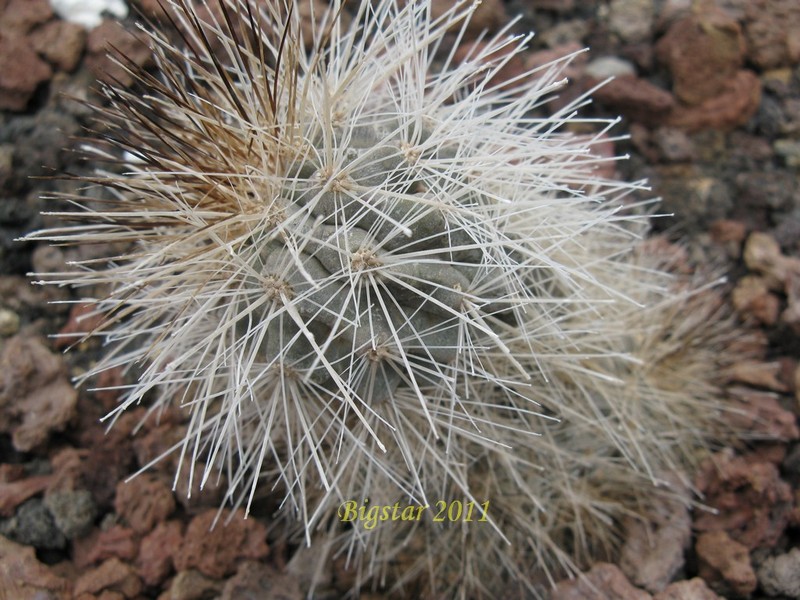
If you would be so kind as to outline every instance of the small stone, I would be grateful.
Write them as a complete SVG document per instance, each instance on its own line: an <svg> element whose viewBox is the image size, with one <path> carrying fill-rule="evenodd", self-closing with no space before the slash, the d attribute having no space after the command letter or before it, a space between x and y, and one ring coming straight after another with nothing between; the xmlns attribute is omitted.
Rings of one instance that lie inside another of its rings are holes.
<svg viewBox="0 0 800 600"><path fill-rule="evenodd" d="M14 311L0 307L0 336L7 337L14 335L19 331L20 322L20 318Z"/></svg>
<svg viewBox="0 0 800 600"><path fill-rule="evenodd" d="M180 571L196 568L206 575L213 578L222 578L235 572L236 567L242 559L261 559L268 555L269 549L266 543L266 528L255 519L244 519L244 512L240 509L232 513L223 509L221 513L212 508L194 518L187 529L183 544L174 558L176 568Z"/></svg>
<svg viewBox="0 0 800 600"><path fill-rule="evenodd" d="M653 600L726 600L710 590L703 579L696 577L692 579L676 582L670 585L664 590L653 597Z"/></svg>
<svg viewBox="0 0 800 600"><path fill-rule="evenodd" d="M30 100L40 85L50 79L52 75L52 70L45 62L41 60L25 38L0 31L0 109L15 111L22 111L26 109Z"/></svg>
<svg viewBox="0 0 800 600"><path fill-rule="evenodd" d="M747 228L745 224L739 221L725 219L721 219L711 224L710 231L711 237L714 243L724 246L730 257L737 258L741 257L742 245L747 234Z"/></svg>
<svg viewBox="0 0 800 600"><path fill-rule="evenodd" d="M588 21L581 19L574 19L555 23L553 26L541 32L539 36L548 48L556 48L567 44L574 43L582 44L582 40L586 37L590 30Z"/></svg>
<svg viewBox="0 0 800 600"><path fill-rule="evenodd" d="M655 12L653 0L612 0L609 7L609 29L618 36L625 43L635 43L650 40Z"/></svg>
<svg viewBox="0 0 800 600"><path fill-rule="evenodd" d="M172 580L166 595L162 600L205 600L209 598L217 598L222 590L223 583L219 581L209 578L196 570L180 571Z"/></svg>
<svg viewBox="0 0 800 600"><path fill-rule="evenodd" d="M660 127L653 132L652 141L658 152L661 159L667 162L688 162L692 160L694 152L693 144L686 133L676 128L664 127Z"/></svg>
<svg viewBox="0 0 800 600"><path fill-rule="evenodd" d="M274 567L253 561L244 562L238 569L237 573L226 582L219 600L303 600L304 596L301 591L297 580L289 574L279 572Z"/></svg>
<svg viewBox="0 0 800 600"><path fill-rule="evenodd" d="M651 177L653 187L657 195L663 197L663 210L673 213L679 218L682 225L689 231L696 231L700 228L704 229L712 222L725 216L732 207L730 192L725 182L718 178L710 177L692 164L671 164L657 166Z"/></svg>
<svg viewBox="0 0 800 600"><path fill-rule="evenodd" d="M138 557L136 561L136 570L147 586L157 586L167 578L174 568L173 555L181 545L183 539L182 524L178 521L174 520L160 523L146 536L142 540Z"/></svg>
<svg viewBox="0 0 800 600"><path fill-rule="evenodd" d="M56 273L66 271L68 268L64 254L61 248L49 245L41 244L36 247L32 253L31 260L33 268L36 273Z"/></svg>
<svg viewBox="0 0 800 600"><path fill-rule="evenodd" d="M795 169L800 169L800 141L793 139L779 139L774 142L773 146L776 154L782 158L786 166Z"/></svg>
<svg viewBox="0 0 800 600"><path fill-rule="evenodd" d="M744 251L744 259L748 268L759 273L766 278L767 283L772 290L785 290L787 282L790 278L800 276L800 259L783 255L777 241L768 234L761 232L754 232L748 237Z"/></svg>
<svg viewBox="0 0 800 600"><path fill-rule="evenodd" d="M74 588L74 593L76 597L82 594L99 594L103 592L115 592L127 599L134 599L141 593L143 588L142 583L131 567L115 558L106 561L99 566L86 572L75 581Z"/></svg>
<svg viewBox="0 0 800 600"><path fill-rule="evenodd" d="M757 580L751 564L747 547L735 541L724 531L713 531L699 535L696 545L699 565L699 573L702 578L712 583L723 584L719 587L726 587L737 595L747 596L757 588Z"/></svg>
<svg viewBox="0 0 800 600"><path fill-rule="evenodd" d="M5 536L19 543L42 549L62 549L67 543L61 531L57 528L53 518L41 499L33 498L20 505L12 518L0 522L0 534Z"/></svg>
<svg viewBox="0 0 800 600"><path fill-rule="evenodd" d="M574 579L562 581L558 583L550 596L550 600L610 600L652 600L651 595L634 587L617 566L607 563L597 563L587 572Z"/></svg>
<svg viewBox="0 0 800 600"><path fill-rule="evenodd" d="M766 559L758 569L758 581L764 592L770 596L787 596L791 598L800 598L800 548L794 548L788 553Z"/></svg>
<svg viewBox="0 0 800 600"><path fill-rule="evenodd" d="M59 20L54 20L34 30L29 36L32 47L51 64L55 66L62 71L71 72L77 68L84 50L87 36L85 29L79 25Z"/></svg>
<svg viewBox="0 0 800 600"><path fill-rule="evenodd" d="M657 44L656 49L659 60L667 66L673 78L673 92L683 102L689 105L697 105L722 93L728 80L732 79L742 65L745 49L744 37L738 24L723 11L705 2L688 16L675 22Z"/></svg>
<svg viewBox="0 0 800 600"><path fill-rule="evenodd" d="M97 508L89 490L76 490L74 491L57 491L47 494L44 501L51 513L60 531L69 539L85 535L92 526L97 512Z"/></svg>
<svg viewBox="0 0 800 600"><path fill-rule="evenodd" d="M174 511L176 504L172 491L162 480L152 474L141 474L129 481L121 481L116 487L115 510L137 533L144 534L150 531L159 523L163 521Z"/></svg>
<svg viewBox="0 0 800 600"><path fill-rule="evenodd" d="M66 21L77 24L88 29L96 28L102 23L102 13L107 13L119 19L125 19L128 15L128 7L125 0L96 0L89 2L85 0L50 0L55 11L60 17Z"/></svg>
<svg viewBox="0 0 800 600"><path fill-rule="evenodd" d="M626 75L635 75L636 71L634 65L629 61L613 56L607 56L594 59L587 64L585 71L586 74L594 79L603 80L610 77L614 77Z"/></svg>
<svg viewBox="0 0 800 600"><path fill-rule="evenodd" d="M69 591L69 582L63 578L58 576L48 567L38 561L33 548L15 543L0 535L0 593L4 599L13 600L55 600L71 598Z"/></svg>

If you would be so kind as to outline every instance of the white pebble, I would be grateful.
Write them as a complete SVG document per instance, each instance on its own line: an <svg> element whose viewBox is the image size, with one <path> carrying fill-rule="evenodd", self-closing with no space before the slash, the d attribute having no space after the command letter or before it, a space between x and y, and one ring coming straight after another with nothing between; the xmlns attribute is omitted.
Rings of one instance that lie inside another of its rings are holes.
<svg viewBox="0 0 800 600"><path fill-rule="evenodd" d="M98 26L102 21L102 13L107 12L119 19L125 18L128 14L128 7L124 0L50 0L51 6L58 16L67 21L81 25L88 30Z"/></svg>

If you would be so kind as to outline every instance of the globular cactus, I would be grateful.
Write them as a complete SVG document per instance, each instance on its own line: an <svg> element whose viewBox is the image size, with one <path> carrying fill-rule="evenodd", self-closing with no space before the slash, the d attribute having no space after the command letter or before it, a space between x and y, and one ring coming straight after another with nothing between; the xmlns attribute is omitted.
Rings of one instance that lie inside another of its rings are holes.
<svg viewBox="0 0 800 600"><path fill-rule="evenodd" d="M458 44L474 5L462 1L438 15L426 1L364 0L347 14L338 1L326 13L312 15L312 37L302 37L298 5L240 0L203 6L211 17L201 21L189 0L167 3L181 43L156 30L147 33L156 58L158 75L131 67L143 91L107 87L99 116L123 172L85 178L112 192L101 202L69 196L80 210L61 214L79 223L32 234L30 238L68 244L114 242L122 253L77 264L71 273L42 276L48 282L111 290L91 299L106 321L94 332L112 344L106 358L87 377L114 367L141 369L112 418L152 395L151 414L175 404L187 412L186 436L174 449L188 470L200 463L203 484L220 470L228 477L228 503L250 507L259 484L282 497L280 517L314 548L348 556L360 574L355 587L386 572L400 585L424 573L428 591L478 595L493 577L531 581L530 561L553 576L614 542L608 525L648 504L661 470L681 467L718 416L712 385L699 376L695 389L673 394L646 374L660 362L658 348L690 294L670 298L670 283L661 266L636 259L633 250L648 228L645 212L629 195L645 186L602 178L594 146L615 122L577 118L583 97L546 116L542 105L562 86L562 71L571 56L501 82L496 75L528 41L502 31L457 62L450 47ZM490 502L486 523L384 522L368 530L336 516L342 502L368 500L373 505ZM570 127L594 126L593 135L576 135Z"/></svg>

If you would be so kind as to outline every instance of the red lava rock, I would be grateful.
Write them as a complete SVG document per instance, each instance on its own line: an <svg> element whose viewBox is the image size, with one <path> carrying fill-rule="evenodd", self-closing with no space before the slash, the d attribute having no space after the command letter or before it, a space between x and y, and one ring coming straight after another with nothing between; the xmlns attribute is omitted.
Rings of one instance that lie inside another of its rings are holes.
<svg viewBox="0 0 800 600"><path fill-rule="evenodd" d="M0 535L0 597L10 600L67 600L71 598L68 581L58 576L48 567L38 561L33 548L15 543Z"/></svg>
<svg viewBox="0 0 800 600"><path fill-rule="evenodd" d="M800 62L800 12L800 4L795 0L749 0L745 5L745 31L748 47L748 58L759 67L766 70Z"/></svg>
<svg viewBox="0 0 800 600"><path fill-rule="evenodd" d="M788 387L780 381L779 377L781 370L781 364L777 362L742 361L733 365L729 370L729 377L731 381L747 384L756 387L764 388L779 392L788 392Z"/></svg>
<svg viewBox="0 0 800 600"><path fill-rule="evenodd" d="M0 109L19 111L25 110L32 96L40 85L51 78L52 70L45 62L41 60L25 38L0 31Z"/></svg>
<svg viewBox="0 0 800 600"><path fill-rule="evenodd" d="M733 77L727 80L719 94L695 106L676 106L667 120L668 125L682 128L688 131L698 131L704 129L710 129L729 130L744 124L753 116L758 108L761 98L761 83L756 74L747 70L741 70Z"/></svg>
<svg viewBox="0 0 800 600"><path fill-rule="evenodd" d="M630 583L623 573L617 566L607 563L597 563L590 570L574 580L566 580L559 582L550 596L551 600L607 600L611 599L618 600L651 600L652 596L646 592L636 588Z"/></svg>
<svg viewBox="0 0 800 600"><path fill-rule="evenodd" d="M646 519L626 518L625 531L625 542L620 553L620 567L632 583L653 593L664 590L684 565L684 554L691 541L691 520L687 506L689 501L688 492L678 481L678 477L673 477L674 488L684 498L661 498L652 511L646 515Z"/></svg>
<svg viewBox="0 0 800 600"><path fill-rule="evenodd" d="M115 439L113 429L111 434L89 450L85 449L65 448L52 457L51 461L53 468L53 481L46 492L70 490L88 490L98 507L109 507L112 503L115 493L115 489L120 480L130 473L134 457L130 441L126 438L121 440Z"/></svg>
<svg viewBox="0 0 800 600"><path fill-rule="evenodd" d="M256 562L249 561L244 563L238 568L237 573L226 582L219 600L239 600L243 598L257 598L261 600L302 600L304 596L301 591L298 581L289 574L279 572L272 566Z"/></svg>
<svg viewBox="0 0 800 600"><path fill-rule="evenodd" d="M227 489L226 478L215 473L203 484L205 465L198 462L192 465L187 460L183 465L179 465L179 456L176 451L169 455L169 451L185 438L185 426L177 423L178 413L172 413L158 425L154 426L152 430L134 438L133 445L139 465L147 465L161 456L165 457L153 465L154 469L172 483L177 471L179 476L175 486L174 496L178 503L191 512L197 512L197 507L217 506L221 504ZM189 479L191 475L191 487Z"/></svg>
<svg viewBox="0 0 800 600"><path fill-rule="evenodd" d="M47 487L49 491L59 491L81 489L82 485L82 481L83 463L90 452L84 449L79 449L68 447L60 450L51 457L51 464L53 471L51 484Z"/></svg>
<svg viewBox="0 0 800 600"><path fill-rule="evenodd" d="M26 500L44 491L51 481L51 477L48 474L43 476L36 476L11 482L0 482L0 516L9 517L13 514L15 509Z"/></svg>
<svg viewBox="0 0 800 600"><path fill-rule="evenodd" d="M20 451L30 451L44 442L52 431L62 431L75 415L77 403L77 393L66 376L66 366L62 357L52 353L40 339L33 337L15 336L7 341L0 357L0 431L11 433L13 446Z"/></svg>
<svg viewBox="0 0 800 600"><path fill-rule="evenodd" d="M610 179L614 177L617 169L617 161L613 159L617 155L615 149L615 143L608 134L603 133L596 138L590 139L592 154L597 158L606 160L597 164L594 173L597 177Z"/></svg>
<svg viewBox="0 0 800 600"><path fill-rule="evenodd" d="M656 45L657 58L669 68L673 81L673 92L684 104L697 105L722 93L726 82L732 78L742 65L745 49L744 37L738 23L725 12L709 3L699 3L696 11L672 24L667 32Z"/></svg>
<svg viewBox="0 0 800 600"><path fill-rule="evenodd" d="M736 595L746 596L753 592L757 586L757 579L751 564L747 547L735 541L724 531L714 531L701 534L698 538L695 546L698 558L700 576L707 581L714 583L721 583L720 587L729 589Z"/></svg>
<svg viewBox="0 0 800 600"><path fill-rule="evenodd" d="M103 592L115 592L125 598L136 598L142 591L143 587L141 581L135 573L132 567L113 557L99 566L86 572L75 581L73 593L77 598L82 594L99 594Z"/></svg>
<svg viewBox="0 0 800 600"><path fill-rule="evenodd" d="M800 433L793 413L783 408L774 395L757 391L741 386L732 386L728 391L736 412L731 414L732 424L739 429L767 439L789 441L798 439Z"/></svg>
<svg viewBox="0 0 800 600"><path fill-rule="evenodd" d="M570 42L551 49L547 49L526 53L525 60L526 69L532 69L553 63L557 61L561 63L566 63L565 57L575 55L565 67L564 75L571 79L575 78L581 73L588 62L589 55L584 46L577 42Z"/></svg>
<svg viewBox="0 0 800 600"><path fill-rule="evenodd" d="M111 56L124 56L123 64L129 61L139 66L145 65L151 59L151 53L146 45L117 21L104 20L102 24L92 30L88 35L86 46L87 52L85 63L96 76L102 81L111 83L117 81L123 86L128 86L133 83L133 79L127 71L112 60Z"/></svg>
<svg viewBox="0 0 800 600"><path fill-rule="evenodd" d="M730 256L737 259L741 254L741 246L747 234L747 228L745 224L739 221L721 219L711 224L709 232L713 241L718 244L725 246Z"/></svg>
<svg viewBox="0 0 800 600"><path fill-rule="evenodd" d="M141 474L129 481L121 481L116 488L115 510L131 527L137 533L144 534L150 531L159 523L163 521L174 511L176 504L172 491L162 480L150 474Z"/></svg>
<svg viewBox="0 0 800 600"><path fill-rule="evenodd" d="M211 509L202 513L193 519L187 529L183 545L175 556L175 565L177 570L182 571L193 568L212 578L221 578L234 572L238 563L243 559L261 559L268 555L269 549L266 543L266 529L261 523L253 519L244 519L244 512L240 509L232 513L224 509L217 520L218 510Z"/></svg>
<svg viewBox="0 0 800 600"><path fill-rule="evenodd" d="M81 340L81 338L91 332L103 322L104 314L92 314L96 309L96 305L89 303L79 303L73 305L70 311L69 320L58 333L59 337L54 342L55 348L65 348Z"/></svg>
<svg viewBox="0 0 800 600"><path fill-rule="evenodd" d="M115 525L105 530L95 530L88 536L75 541L73 545L73 561L79 569L83 569L91 565L105 561L112 558L117 558L126 562L132 561L137 555L139 551L139 542L133 530L119 525Z"/></svg>
<svg viewBox="0 0 800 600"><path fill-rule="evenodd" d="M122 392L122 386L126 383L120 367L115 367L102 371L98 376L93 391L95 397L107 412L116 407Z"/></svg>
<svg viewBox="0 0 800 600"><path fill-rule="evenodd" d="M29 36L32 47L51 64L55 66L62 71L71 72L77 68L84 50L87 36L85 29L79 25L60 20L53 20L34 30Z"/></svg>
<svg viewBox="0 0 800 600"><path fill-rule="evenodd" d="M455 51L453 59L455 65L468 61L478 64L485 65L489 69L494 70L513 50L513 44L489 54L485 53L488 43L480 41L463 44ZM521 54L516 54L506 61L490 79L490 85L496 85L506 83L511 87L520 85L521 80L511 81L526 72L525 61ZM479 74L475 76L482 79L487 73L476 69Z"/></svg>
<svg viewBox="0 0 800 600"><path fill-rule="evenodd" d="M300 26L303 41L307 50L311 50L314 44L316 24L319 23L329 6L326 0L302 0L295 3L295 9L300 19ZM349 26L350 21L349 14L343 11L342 13L343 23L342 21L343 28Z"/></svg>
<svg viewBox="0 0 800 600"><path fill-rule="evenodd" d="M653 600L725 600L707 587L704 580L698 577L692 579L676 582L670 585L665 589L653 597Z"/></svg>
<svg viewBox="0 0 800 600"><path fill-rule="evenodd" d="M155 586L164 581L174 568L173 555L180 548L183 538L183 528L181 522L173 520L160 523L146 536L142 540L138 557L136 561L136 570L147 586Z"/></svg>
<svg viewBox="0 0 800 600"><path fill-rule="evenodd" d="M0 30L5 30L16 35L24 35L35 27L48 21L53 18L54 14L48 0L6 0L5 4L0 2Z"/></svg>
<svg viewBox="0 0 800 600"><path fill-rule="evenodd" d="M33 286L28 279L20 276L0 275L0 295L3 299L3 305L16 312L32 309L47 311L54 315L65 313L69 308L64 304L50 304L54 301L67 300L69 295L67 290L53 286Z"/></svg>
<svg viewBox="0 0 800 600"><path fill-rule="evenodd" d="M594 94L594 98L609 107L622 112L631 119L645 123L653 123L664 118L674 106L674 98L670 93L634 75L621 75L598 89Z"/></svg>
<svg viewBox="0 0 800 600"><path fill-rule="evenodd" d="M732 450L727 449L715 455L702 466L696 478L695 484L704 499L704 503L715 509L717 513L703 513L696 516L693 524L696 531L705 532L725 531L732 538L747 548L770 547L775 545L787 526L792 509L793 498L791 488L788 483L780 479L778 466L757 456L735 456Z"/></svg>
<svg viewBox="0 0 800 600"><path fill-rule="evenodd" d="M484 30L493 31L505 25L509 20L502 0L482 0L482 2L477 6L472 15L467 28L467 32L473 36L480 33ZM450 0L432 0L431 5L431 17L435 19L441 16L453 7L453 2ZM455 29L460 28L461 22L452 28Z"/></svg>

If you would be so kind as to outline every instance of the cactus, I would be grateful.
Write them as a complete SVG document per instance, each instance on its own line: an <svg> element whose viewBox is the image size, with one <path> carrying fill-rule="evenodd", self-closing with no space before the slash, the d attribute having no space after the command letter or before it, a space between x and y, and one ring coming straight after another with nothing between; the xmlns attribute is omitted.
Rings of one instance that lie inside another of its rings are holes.
<svg viewBox="0 0 800 600"><path fill-rule="evenodd" d="M719 413L708 372L698 375L695 390L669 393L667 382L648 379L660 346L691 293L673 296L663 267L638 260L633 251L647 229L646 209L630 197L646 185L601 178L594 147L617 121L578 118L584 97L548 115L541 108L560 87L570 56L502 82L496 74L530 39L501 32L458 63L447 46L461 37L474 5L463 1L437 16L428 2L361 1L345 27L339 2L314 17L315 29L303 35L296 5L227 0L201 21L190 1L174 0L168 8L183 41L149 31L159 76L135 70L144 94L108 85L99 115L123 172L85 178L113 193L101 203L69 195L80 210L60 214L79 223L32 234L30 238L66 244L114 242L123 253L79 263L69 274L40 275L45 282L111 290L90 299L106 320L93 334L110 343L110 351L86 379L113 367L141 370L110 419L146 399L153 417L170 405L186 411L186 436L172 449L202 484L221 471L228 479L227 503L250 508L259 486L280 495L286 530L336 556L346 554L360 572L356 587L388 571L399 586L428 570L429 592L480 593L489 580L480 569L481 557L491 561L492 577L533 579L522 565L534 560L548 573L562 572L614 543L608 524L647 505L662 471L687 465ZM434 504L438 499L492 504L484 524L444 526L425 520L382 523L369 531L336 517L341 503L368 499L373 505ZM589 124L597 133L577 136L569 128ZM669 441L651 434L669 425Z"/></svg>

